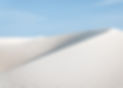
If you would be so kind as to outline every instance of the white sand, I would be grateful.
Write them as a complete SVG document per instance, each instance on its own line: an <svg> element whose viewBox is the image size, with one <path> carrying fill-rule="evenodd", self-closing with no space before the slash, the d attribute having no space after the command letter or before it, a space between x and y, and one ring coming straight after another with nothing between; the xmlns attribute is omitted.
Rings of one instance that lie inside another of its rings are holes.
<svg viewBox="0 0 123 88"><path fill-rule="evenodd" d="M79 38L77 35L57 38L51 38L50 41L51 42L49 45L49 39L41 42L42 43L39 43L39 39L35 40L32 41L32 43L28 43L29 48L27 47L23 48L26 50L34 50L29 52L32 52L30 53L25 55L29 56L25 58L25 56L23 57L27 60L25 60L21 57L22 59L20 60L20 56L18 57L19 59L18 60L21 61L21 67L19 67L8 72L5 72L0 79L0 88L123 88L123 34L121 31L117 30L109 30L105 32L93 37L94 38L89 38L85 40L81 40L81 42L74 43L73 45L69 46L66 47L54 52L43 57L42 56L42 55L36 60L28 62L28 64L23 64L22 66L22 62L27 61L30 56L33 57L33 55L31 54L38 55L40 51L41 53L42 54L48 51L53 47L60 46L66 46L64 45L67 41L71 42L70 40L74 38L77 40ZM5 70L7 68L1 67ZM40 44L42 46L39 48ZM34 46L36 47L31 47Z"/></svg>
<svg viewBox="0 0 123 88"><path fill-rule="evenodd" d="M83 39L89 36L91 37L93 35L97 34L95 30L94 32L81 33L77 33L65 35L49 37L42 37L26 38L0 38L0 72L5 71L11 70L11 69L16 67L20 65L28 62L37 58L37 57L41 57L50 53L56 50L58 49L56 48L60 48L66 45L70 45L68 44L72 42L70 41L75 41L75 40L83 38L81 39ZM101 32L103 31L98 31Z"/></svg>
<svg viewBox="0 0 123 88"><path fill-rule="evenodd" d="M4 71L9 70L14 67L18 66L19 64L23 64L25 62L35 58L36 56L41 55L42 55L55 48L60 45L66 41L68 41L66 40L71 38L68 38L72 36L59 36L57 37L52 37L46 38L42 37L32 38L27 39L13 38L1 38L0 41L0 71Z"/></svg>

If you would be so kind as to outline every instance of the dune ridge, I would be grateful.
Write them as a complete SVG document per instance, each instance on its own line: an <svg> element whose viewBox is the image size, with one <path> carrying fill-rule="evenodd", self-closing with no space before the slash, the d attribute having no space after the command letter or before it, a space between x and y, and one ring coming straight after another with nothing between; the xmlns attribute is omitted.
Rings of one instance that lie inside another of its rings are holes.
<svg viewBox="0 0 123 88"><path fill-rule="evenodd" d="M36 57L38 59L32 61L17 68L4 73L4 74L0 75L0 87L3 88L32 88L84 88L122 88L123 86L123 33L120 31L115 29L111 29L104 32L98 33L96 33L100 35L93 36L87 37L81 40L80 35L79 38L77 33L77 37L73 37L68 36L68 41L65 36L66 41L63 43L63 41L59 43L61 48L59 50L59 46L58 45L58 50L50 54L48 54L44 57L40 56ZM37 45L37 43L39 39L38 38L36 43ZM57 45L52 44L55 46Z"/></svg>
<svg viewBox="0 0 123 88"><path fill-rule="evenodd" d="M1 41L0 44L0 69L1 71L5 69L9 69L25 63L27 62L31 62L29 61L34 60L39 57L45 56L56 51L73 44L83 40L83 41L87 39L88 38L92 38L90 37L95 36L101 33L108 31L109 30L96 30L94 31L89 31L80 33L76 33L72 34L58 36L48 37L28 38L1 38L0 41Z"/></svg>

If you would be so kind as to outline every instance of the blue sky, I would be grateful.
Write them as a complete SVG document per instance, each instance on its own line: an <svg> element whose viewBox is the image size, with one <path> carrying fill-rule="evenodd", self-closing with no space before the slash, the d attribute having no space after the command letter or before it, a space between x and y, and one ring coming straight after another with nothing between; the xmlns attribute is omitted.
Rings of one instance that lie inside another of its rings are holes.
<svg viewBox="0 0 123 88"><path fill-rule="evenodd" d="M106 28L113 27L123 29L123 0L0 0L0 36L31 36L50 35L54 35L63 34L71 32L75 32L79 31L96 29L101 28Z"/></svg>

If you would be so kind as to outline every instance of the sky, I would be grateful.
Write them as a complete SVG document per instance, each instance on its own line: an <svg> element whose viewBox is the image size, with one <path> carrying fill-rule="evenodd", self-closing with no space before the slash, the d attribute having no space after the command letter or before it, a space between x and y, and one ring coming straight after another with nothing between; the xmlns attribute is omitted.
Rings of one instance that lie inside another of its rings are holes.
<svg viewBox="0 0 123 88"><path fill-rule="evenodd" d="M123 0L0 0L0 36L41 36L56 35L69 33L74 32L78 32L87 30L91 30L98 29L115 27L116 28L123 29Z"/></svg>

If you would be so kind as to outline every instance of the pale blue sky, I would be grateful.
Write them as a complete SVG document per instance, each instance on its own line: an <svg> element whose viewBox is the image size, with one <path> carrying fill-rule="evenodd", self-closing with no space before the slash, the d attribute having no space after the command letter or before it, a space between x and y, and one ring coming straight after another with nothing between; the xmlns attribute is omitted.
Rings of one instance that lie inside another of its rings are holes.
<svg viewBox="0 0 123 88"><path fill-rule="evenodd" d="M31 36L50 35L54 35L67 33L72 32L87 30L102 28L106 28L113 27L123 29L123 0L0 0L0 36Z"/></svg>

